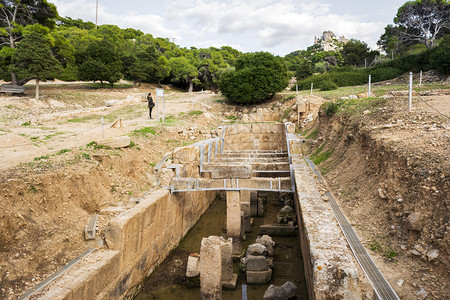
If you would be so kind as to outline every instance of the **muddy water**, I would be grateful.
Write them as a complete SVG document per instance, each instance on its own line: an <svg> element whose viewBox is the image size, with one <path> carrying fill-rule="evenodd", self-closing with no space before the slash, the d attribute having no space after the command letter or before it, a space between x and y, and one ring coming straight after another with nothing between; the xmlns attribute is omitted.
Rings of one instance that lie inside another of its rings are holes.
<svg viewBox="0 0 450 300"><path fill-rule="evenodd" d="M194 299L200 299L200 288L188 288L185 282L173 280L171 274L175 272L185 272L184 264L177 269L173 267L179 259L186 264L188 253L200 253L201 238L213 235L222 236L226 231L226 200L218 198L214 202L180 244L175 252L180 253L180 257L170 256L162 263L144 284L144 290L135 298L140 300L147 299L165 299L169 300ZM274 267L271 281L265 285L246 284L244 274L239 272L239 262L235 261L234 265L235 273L239 273L237 290L223 290L223 299L263 299L264 293L270 284L281 285L288 281L292 281L297 287L297 299L307 299L306 285L299 241L298 237L272 237L276 244L274 248ZM247 240L243 242L243 249L247 248L249 244L254 243L258 233L259 226L263 224L276 223L276 216L282 205L278 199L278 193L270 193L265 208L265 216L261 218L255 218L251 233L247 233ZM178 278L182 278L184 274L179 274ZM167 282L160 282L167 278Z"/></svg>

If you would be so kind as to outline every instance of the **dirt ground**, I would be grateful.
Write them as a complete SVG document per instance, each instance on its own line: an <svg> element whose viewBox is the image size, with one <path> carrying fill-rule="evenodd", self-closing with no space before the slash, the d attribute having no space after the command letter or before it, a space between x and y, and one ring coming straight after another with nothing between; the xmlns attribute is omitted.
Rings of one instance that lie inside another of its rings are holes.
<svg viewBox="0 0 450 300"><path fill-rule="evenodd" d="M285 95L277 95L272 101L251 107L226 105L220 95L204 92L190 94L165 86L165 123L148 119L148 110L142 98L149 90L155 95L155 85L146 85L136 88L120 86L112 89L104 89L81 83L64 84L60 82L41 86L41 100L35 101L33 87L27 87L27 94L23 96L0 95L0 299L13 299L62 267L88 248L97 246L97 241L85 242L83 232L90 215L108 207L115 208L109 213L99 215L98 224L100 237L107 222L120 212L136 204L135 199L153 189L160 188L153 168L168 151L209 137L219 125L240 121L245 114L255 112L260 107L289 111L295 100L281 101ZM361 237L374 259L400 296L405 299L423 299L422 288L427 294L427 299L445 299L448 294L448 217L449 147L448 122L429 109L428 104L449 115L450 105L448 93L422 97L426 104L417 101L412 113L406 113L404 99L396 97L377 108L368 108L369 112L330 118L322 115L314 122L305 123L305 127L315 126L320 129L318 137L311 144L311 153L326 141L325 149L334 149L331 158L319 165L341 206ZM123 135L130 136L134 147L118 149L106 149L96 146L90 142ZM324 100L318 97L310 97L313 116L317 116L320 105ZM123 105L106 108L105 101L122 99ZM297 123L295 112L279 117ZM119 117L123 120L121 128L109 128ZM430 260L428 256L434 250L439 250L438 257ZM397 255L385 255L391 250L396 251ZM104 119L103 130L101 122L102 114Z"/></svg>

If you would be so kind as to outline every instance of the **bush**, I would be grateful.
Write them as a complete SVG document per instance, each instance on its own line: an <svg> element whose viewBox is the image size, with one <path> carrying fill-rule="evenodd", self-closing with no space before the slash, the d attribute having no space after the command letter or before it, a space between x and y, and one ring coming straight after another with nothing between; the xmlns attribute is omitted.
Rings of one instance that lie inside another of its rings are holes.
<svg viewBox="0 0 450 300"><path fill-rule="evenodd" d="M333 90L337 89L338 87L333 81L329 80L324 80L326 81L321 82L320 86L320 90L322 91L326 91Z"/></svg>
<svg viewBox="0 0 450 300"><path fill-rule="evenodd" d="M236 61L236 66L235 70L230 70L223 73L219 81L219 88L223 95L231 102L245 104L257 103L265 100L271 97L277 92L282 91L288 84L288 75L286 66L281 58L275 57L271 54L266 52L259 52L257 53L249 53L242 56Z"/></svg>

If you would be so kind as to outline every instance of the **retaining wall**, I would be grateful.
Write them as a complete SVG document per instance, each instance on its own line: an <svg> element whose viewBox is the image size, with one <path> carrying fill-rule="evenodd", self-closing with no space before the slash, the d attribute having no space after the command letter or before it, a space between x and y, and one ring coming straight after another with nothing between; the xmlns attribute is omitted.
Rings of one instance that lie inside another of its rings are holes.
<svg viewBox="0 0 450 300"><path fill-rule="evenodd" d="M215 192L178 193L170 195L168 191L161 190L153 192L142 198L140 203L133 208L122 213L109 223L106 233L106 243L108 247L96 251L84 258L62 276L55 280L41 291L29 298L33 299L120 299L135 293L145 276L150 275L156 266L166 258L170 251L174 248L210 205L215 196Z"/></svg>

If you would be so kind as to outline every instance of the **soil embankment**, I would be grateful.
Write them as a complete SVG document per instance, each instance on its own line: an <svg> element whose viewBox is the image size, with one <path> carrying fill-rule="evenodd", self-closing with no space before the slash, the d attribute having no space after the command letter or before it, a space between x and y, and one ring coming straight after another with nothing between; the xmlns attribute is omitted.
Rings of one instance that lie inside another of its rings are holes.
<svg viewBox="0 0 450 300"><path fill-rule="evenodd" d="M408 113L405 98L394 97L370 101L356 100L343 102L335 115L328 116L323 108L313 130L308 132L310 148L309 153L319 167L338 199L339 204L383 273L402 299L422 299L426 294L429 299L445 299L450 292L448 287L449 275L449 206L450 158L449 120L442 115L449 115L450 99L447 91L442 91L432 96L426 96L414 102L414 110Z"/></svg>

